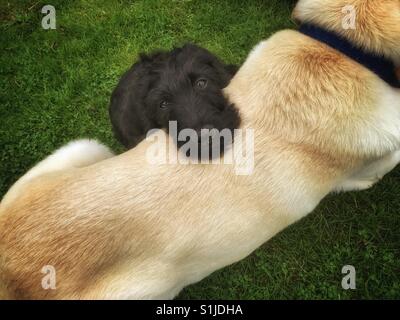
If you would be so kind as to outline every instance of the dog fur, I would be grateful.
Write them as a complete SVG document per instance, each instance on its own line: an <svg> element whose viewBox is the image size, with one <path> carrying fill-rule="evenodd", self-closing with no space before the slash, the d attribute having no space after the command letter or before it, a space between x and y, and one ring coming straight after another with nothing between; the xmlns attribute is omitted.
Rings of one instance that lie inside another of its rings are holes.
<svg viewBox="0 0 400 320"><path fill-rule="evenodd" d="M128 149L134 147L142 140L151 129L160 128L168 129L170 121L177 121L178 134L182 129L194 129L200 134L200 129L217 129L221 131L226 128L232 130L238 127L240 122L239 114L232 104L224 97L222 89L226 87L237 70L236 66L224 64L214 55L207 50L192 44L187 44L181 48L177 48L169 52L162 51L147 55L142 55L139 61L132 66L122 77L112 95L109 110L111 120L116 138ZM204 88L198 85L199 81L206 84ZM222 143L221 152L225 149ZM180 142L179 147L186 142Z"/></svg>
<svg viewBox="0 0 400 320"><path fill-rule="evenodd" d="M310 213L329 192L368 188L400 162L400 90L390 87L375 74L331 48L294 30L285 30L260 43L251 53L225 91L226 96L236 105L242 116L241 129L254 128L255 167L252 176L236 176L231 166L188 165L184 166L152 165L147 163L145 154L150 142L144 141L135 148L121 155L109 158L102 146L104 160L79 168L68 161L64 169L48 163L48 171L11 190L0 205L0 269L2 294L8 298L89 299L165 299L175 297L183 287L202 279L214 271L244 258L281 230ZM358 16L360 27L352 37L365 44L365 50L379 48L394 60L399 59L391 37L400 34L400 23L391 23L391 17L398 17L400 6L398 0L346 0L346 4L354 4L360 13L368 9L369 14ZM295 10L295 18L301 22L307 20L328 28L335 19L342 20L341 0L300 0ZM44 290L41 286L41 268L51 264L57 271L57 290ZM363 30L370 25L379 26L382 37L370 38L371 34Z"/></svg>

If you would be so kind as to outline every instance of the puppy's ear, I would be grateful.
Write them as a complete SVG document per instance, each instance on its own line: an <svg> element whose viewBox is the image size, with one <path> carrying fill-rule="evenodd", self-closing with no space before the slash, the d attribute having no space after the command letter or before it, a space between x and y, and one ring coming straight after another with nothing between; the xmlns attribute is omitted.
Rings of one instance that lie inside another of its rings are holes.
<svg viewBox="0 0 400 320"><path fill-rule="evenodd" d="M109 113L114 133L118 141L127 148L132 148L145 138L146 133L155 125L153 120L149 118L148 114L146 110L145 98L148 91L150 83L149 66L141 60L123 75L117 86L112 93L109 109Z"/></svg>

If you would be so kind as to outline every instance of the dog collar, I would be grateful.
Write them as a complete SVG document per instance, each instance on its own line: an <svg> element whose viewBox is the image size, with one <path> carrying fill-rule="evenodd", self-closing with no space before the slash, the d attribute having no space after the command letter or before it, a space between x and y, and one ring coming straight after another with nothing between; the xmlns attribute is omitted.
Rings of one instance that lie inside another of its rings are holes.
<svg viewBox="0 0 400 320"><path fill-rule="evenodd" d="M353 45L350 41L335 33L311 24L304 24L299 27L299 32L326 44L344 54L370 70L380 77L383 80L393 87L400 88L400 81L397 77L395 71L395 66L393 62L385 57L366 52L360 48Z"/></svg>

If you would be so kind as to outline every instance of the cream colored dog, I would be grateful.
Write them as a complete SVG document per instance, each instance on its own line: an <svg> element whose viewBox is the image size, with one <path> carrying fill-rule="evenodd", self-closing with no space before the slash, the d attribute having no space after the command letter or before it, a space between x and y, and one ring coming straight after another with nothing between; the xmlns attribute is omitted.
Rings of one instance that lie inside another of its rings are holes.
<svg viewBox="0 0 400 320"><path fill-rule="evenodd" d="M0 288L3 298L85 298L128 298L139 299L175 297L183 287L202 279L214 271L242 259L281 230L311 212L328 193L339 190L365 189L371 186L400 162L400 90L391 87L374 73L336 50L297 31L287 30L277 33L256 47L226 90L226 94L239 109L243 119L241 127L255 129L255 174L237 177L232 166L188 165L149 165L145 155L150 143L144 140L137 148L115 157L104 147L92 141L78 141L64 147L35 167L17 182L3 199L0 208ZM294 12L295 19L335 31L370 52L381 53L399 65L400 57L400 0L300 0ZM357 11L356 29L342 30L343 7L352 3ZM55 289L44 290L42 269L51 265L56 273Z"/></svg>

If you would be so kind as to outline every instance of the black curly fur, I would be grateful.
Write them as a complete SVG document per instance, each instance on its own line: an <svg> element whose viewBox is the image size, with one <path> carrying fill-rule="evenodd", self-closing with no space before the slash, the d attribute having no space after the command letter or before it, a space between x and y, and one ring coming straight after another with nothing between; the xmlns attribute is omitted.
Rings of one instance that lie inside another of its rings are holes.
<svg viewBox="0 0 400 320"><path fill-rule="evenodd" d="M111 120L116 137L126 148L132 148L145 138L147 131L156 128L168 128L169 121L177 121L178 131L188 128L198 131L204 128L214 128L220 130L227 128L232 130L238 127L240 123L240 117L235 107L226 100L222 93L222 89L227 86L237 70L236 66L224 64L215 56L205 49L192 44L187 44L181 48L177 48L169 52L161 51L148 55L141 55L139 61L132 66L121 78L112 95L109 110ZM198 87L205 82L198 79L207 81L204 88Z"/></svg>

